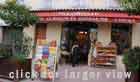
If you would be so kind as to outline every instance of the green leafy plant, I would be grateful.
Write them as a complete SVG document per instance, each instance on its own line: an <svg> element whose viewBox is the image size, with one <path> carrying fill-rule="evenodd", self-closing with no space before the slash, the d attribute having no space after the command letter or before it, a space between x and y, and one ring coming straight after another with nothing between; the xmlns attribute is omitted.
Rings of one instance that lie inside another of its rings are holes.
<svg viewBox="0 0 140 82"><path fill-rule="evenodd" d="M24 33L23 37L22 35L22 40L16 40L16 42L14 46L12 46L12 49L14 47L14 52L11 57L12 60L19 61L22 63L25 63L26 59L29 55L31 51L33 48L32 42L32 38L28 36Z"/></svg>
<svg viewBox="0 0 140 82"><path fill-rule="evenodd" d="M127 11L133 14L140 14L140 0L120 0L121 3L123 8Z"/></svg>
<svg viewBox="0 0 140 82"><path fill-rule="evenodd" d="M0 58L8 58L12 55L12 51L10 47L10 46L2 44L0 44Z"/></svg>
<svg viewBox="0 0 140 82"><path fill-rule="evenodd" d="M140 47L135 47L135 48L128 50L124 55L123 61L126 66L127 66L128 70L133 71L139 71L140 69Z"/></svg>
<svg viewBox="0 0 140 82"><path fill-rule="evenodd" d="M29 8L28 8L24 5L19 4L15 1L17 0L6 0L6 3L1 5L0 10L0 18L4 20L11 28L22 28L27 27L34 24L38 22L38 18L35 14L31 13Z"/></svg>

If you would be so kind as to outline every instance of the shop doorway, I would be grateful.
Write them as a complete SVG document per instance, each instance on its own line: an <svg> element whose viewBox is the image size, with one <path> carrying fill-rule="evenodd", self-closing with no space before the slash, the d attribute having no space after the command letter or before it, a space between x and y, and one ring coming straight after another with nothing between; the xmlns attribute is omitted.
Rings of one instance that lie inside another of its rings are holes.
<svg viewBox="0 0 140 82"><path fill-rule="evenodd" d="M118 24L114 23L116 24L112 24L112 32L111 36L112 42L115 42L117 46L117 51L119 55L123 54L124 52L130 48L131 48L131 43L132 37L131 39L132 33L132 25L130 24Z"/></svg>
<svg viewBox="0 0 140 82"><path fill-rule="evenodd" d="M75 41L77 41L80 49L79 51L80 53L76 55L79 55L79 59L78 61L77 59L78 63L83 64L87 64L88 59L88 55L90 47L90 41L91 43L90 36L90 30L91 28L95 28L98 26L94 23L84 22L68 22L63 24L65 25L63 27L65 28L63 28L61 44L62 51L65 50L63 51L67 51L67 53L70 53L69 56L71 56L72 51L71 53L72 48L73 45ZM71 63L71 57L67 57L66 59L67 61L65 62Z"/></svg>

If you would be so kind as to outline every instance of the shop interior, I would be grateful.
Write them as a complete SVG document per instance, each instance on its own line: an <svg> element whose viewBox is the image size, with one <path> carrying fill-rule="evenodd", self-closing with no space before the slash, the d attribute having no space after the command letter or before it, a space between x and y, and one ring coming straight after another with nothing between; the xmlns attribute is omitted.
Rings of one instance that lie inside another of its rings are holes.
<svg viewBox="0 0 140 82"><path fill-rule="evenodd" d="M64 60L64 62L71 63L71 50L75 40L76 42L77 40L80 50L80 54L78 54L79 56L78 55L79 59L78 62L81 64L87 64L88 59L88 55L90 47L90 31L92 28L96 28L98 26L94 23L88 22L66 22L68 23L64 23L63 27L64 27L63 29L61 43L61 50L64 52L61 54L62 56L63 57L67 60Z"/></svg>

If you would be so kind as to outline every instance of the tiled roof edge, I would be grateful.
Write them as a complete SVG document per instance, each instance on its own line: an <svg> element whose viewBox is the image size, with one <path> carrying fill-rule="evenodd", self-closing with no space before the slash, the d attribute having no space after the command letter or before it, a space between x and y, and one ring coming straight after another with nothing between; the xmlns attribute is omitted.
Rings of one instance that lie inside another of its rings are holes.
<svg viewBox="0 0 140 82"><path fill-rule="evenodd" d="M41 10L31 10L31 12L44 12L47 11L47 12L51 11L49 12L54 11L54 12L61 11L106 11L119 12L127 12L125 10L121 9L46 9L48 10L44 9L39 9Z"/></svg>

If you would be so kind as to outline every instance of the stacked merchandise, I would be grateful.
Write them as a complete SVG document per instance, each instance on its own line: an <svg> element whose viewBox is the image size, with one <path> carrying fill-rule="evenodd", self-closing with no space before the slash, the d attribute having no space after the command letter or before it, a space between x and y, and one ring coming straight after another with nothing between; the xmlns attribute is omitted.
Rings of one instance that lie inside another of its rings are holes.
<svg viewBox="0 0 140 82"><path fill-rule="evenodd" d="M52 80L53 78L55 67L55 60L56 60L55 58L57 50L56 45L56 41L53 41L49 42L46 40L38 40L37 43L36 49L36 53L33 59L33 69L32 73L33 71L33 75L34 77L32 78L38 78L43 79Z"/></svg>
<svg viewBox="0 0 140 82"><path fill-rule="evenodd" d="M117 57L116 52L116 48L112 47L97 47L97 51L98 57L96 59L96 65L100 65L109 66L116 66L116 55Z"/></svg>
<svg viewBox="0 0 140 82"><path fill-rule="evenodd" d="M102 45L101 42L97 42L93 51L93 56L90 62L92 63L90 63L91 65L94 64L94 66L104 66L111 67L109 66L113 67L116 67L116 61L117 51L117 47L115 43L110 43L109 45L105 46Z"/></svg>

